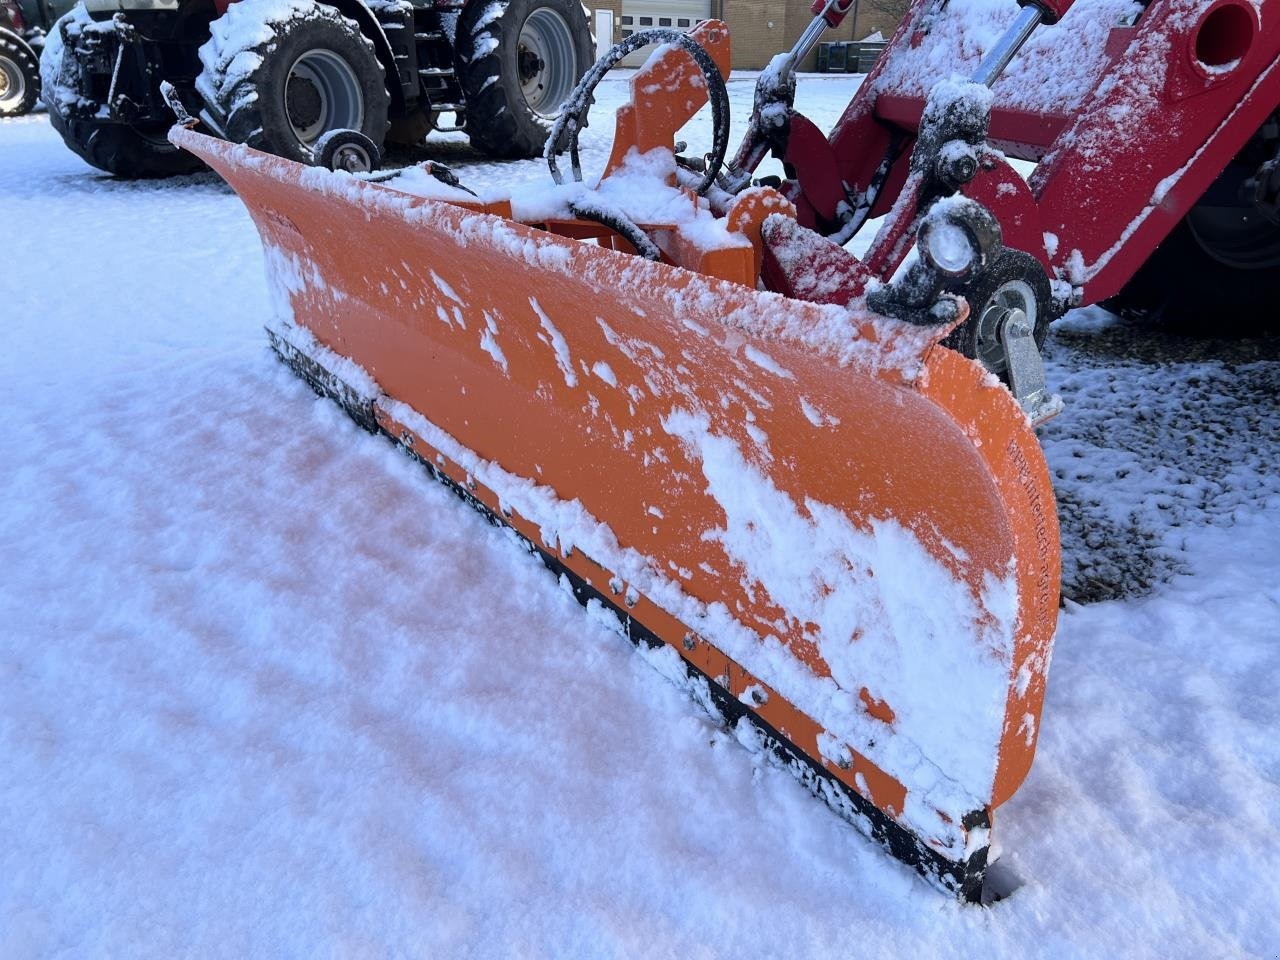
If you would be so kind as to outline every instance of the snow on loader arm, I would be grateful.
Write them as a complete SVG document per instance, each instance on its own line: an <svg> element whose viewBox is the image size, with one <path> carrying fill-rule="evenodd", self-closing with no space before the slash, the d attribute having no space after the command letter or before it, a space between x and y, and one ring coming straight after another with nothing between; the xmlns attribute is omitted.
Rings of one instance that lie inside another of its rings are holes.
<svg viewBox="0 0 1280 960"><path fill-rule="evenodd" d="M993 809L1015 792L1032 762L1058 606L1059 542L1050 478L1027 414L998 378L939 343L966 314L926 257L900 280L838 302L812 302L760 288L765 263L813 248L787 200L767 187L716 194L714 162L676 161L673 134L722 87L729 41L724 25L711 21L694 32L700 54L673 40L634 77L607 174L593 188L577 182L487 200L409 169L399 176L364 177L307 167L176 126L169 136L215 168L239 192L259 230L278 307L268 330L274 349L319 392L336 400L366 429L383 434L490 519L513 529L590 609L612 613L624 634L752 746L772 752L832 808L937 885L971 901L981 897ZM814 301L840 285L827 272L849 255L828 243L813 262ZM940 229L983 222L977 205L965 200L923 220Z"/></svg>

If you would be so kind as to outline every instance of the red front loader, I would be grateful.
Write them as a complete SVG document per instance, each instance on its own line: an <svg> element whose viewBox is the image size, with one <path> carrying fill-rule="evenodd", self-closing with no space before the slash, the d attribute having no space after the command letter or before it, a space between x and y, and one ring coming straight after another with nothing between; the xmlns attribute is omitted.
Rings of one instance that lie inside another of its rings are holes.
<svg viewBox="0 0 1280 960"><path fill-rule="evenodd" d="M1028 255L995 271L1037 292L1040 330L1065 307L1097 303L1154 310L1207 325L1242 319L1264 319L1280 290L1280 180L1275 171L1280 132L1272 116L1280 105L1280 5L1270 0L1019 0L916 0L883 56L828 137L789 108L737 159L743 173L760 160L765 144L783 156L791 179L784 191L799 205L801 223L843 240L869 220L901 209L913 214L955 189L985 205L1001 226L1005 246ZM932 164L912 166L913 151L927 132L926 100L935 84L954 76L991 89L989 116L976 115L943 133ZM890 216L865 258L867 273L886 277L901 263L914 217ZM985 288L970 298L976 314L966 352L999 355L998 331L982 323L982 307L995 292ZM814 12L837 24L851 2L818 0ZM1028 179L1018 174L1010 159L1037 164Z"/></svg>

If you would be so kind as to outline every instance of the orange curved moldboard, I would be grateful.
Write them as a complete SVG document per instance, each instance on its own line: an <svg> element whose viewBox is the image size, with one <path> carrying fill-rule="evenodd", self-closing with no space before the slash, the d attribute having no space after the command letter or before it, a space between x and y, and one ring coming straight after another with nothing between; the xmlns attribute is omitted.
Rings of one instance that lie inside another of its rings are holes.
<svg viewBox="0 0 1280 960"><path fill-rule="evenodd" d="M937 336L866 312L800 302L529 228L512 221L298 165L183 130L174 140L209 161L240 193L259 227L280 305L279 334L367 397L380 427L429 458L491 510L603 592L709 677L719 681L824 768L926 843L956 860L973 845L965 816L997 805L1015 792L1032 760L1058 604L1059 548L1052 488L1036 437L1012 398L976 365L933 343Z"/></svg>

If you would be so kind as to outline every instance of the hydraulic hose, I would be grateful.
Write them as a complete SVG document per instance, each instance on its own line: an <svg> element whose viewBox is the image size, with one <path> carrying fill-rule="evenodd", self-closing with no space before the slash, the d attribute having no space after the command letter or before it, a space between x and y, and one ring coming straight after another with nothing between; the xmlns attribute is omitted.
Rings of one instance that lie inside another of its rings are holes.
<svg viewBox="0 0 1280 960"><path fill-rule="evenodd" d="M558 185L565 182L556 159L567 150L570 154L573 179L580 182L583 178L578 146L579 131L586 127L595 89L610 69L635 50L654 43L675 44L688 52L704 76L712 112L713 130L713 148L707 159L706 169L694 192L703 196L714 184L723 166L729 139L729 100L723 76L708 52L690 36L677 30L660 28L638 32L616 44L585 74L565 104L550 133L544 152L552 176Z"/></svg>
<svg viewBox="0 0 1280 960"><path fill-rule="evenodd" d="M656 262L661 259L661 251L651 238L633 221L621 211L585 200L579 200L570 205L571 212L578 218L599 223L619 234L633 246L641 257Z"/></svg>

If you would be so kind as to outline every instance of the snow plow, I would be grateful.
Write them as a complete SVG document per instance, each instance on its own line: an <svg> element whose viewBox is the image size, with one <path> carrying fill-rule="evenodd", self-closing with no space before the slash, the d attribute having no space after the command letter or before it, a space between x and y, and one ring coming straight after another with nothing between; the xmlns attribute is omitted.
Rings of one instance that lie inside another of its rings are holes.
<svg viewBox="0 0 1280 960"><path fill-rule="evenodd" d="M201 134L181 111L169 138L216 169L243 198L260 232L278 311L267 332L279 357L368 431L383 434L493 522L513 529L588 609L603 615L750 745L774 754L837 812L935 884L973 902L982 898L993 811L1021 785L1033 760L1058 607L1060 549L1051 482L1033 427L1061 406L1046 388L1039 350L1050 319L1070 305L1117 294L1134 271L1137 246L1176 224L1223 168L1266 117L1253 98L1272 68L1215 33L1210 59L1242 54L1202 76L1217 122L1195 112L1155 162L1126 178L1109 162L1114 233L1051 218L1066 203L1097 205L1092 193L1046 202L1064 151L1099 158L1088 127L1007 116L992 90L1040 21L1056 21L1070 3L1016 6L968 80L943 77L917 99L887 93L894 57L911 57L938 36L946 3L918 2L829 140L792 109L796 64L853 0L816 0L814 26L760 78L749 133L731 160L727 154L727 28L710 20L688 35L653 30L624 40L585 76L551 132L547 153L556 187L501 196L474 193L438 164L374 175L360 133L330 144L331 170L312 168ZM651 41L665 43L632 80L631 102L618 111L612 156L598 183L584 184L576 143L596 84L613 63ZM1128 36L1139 53L1218 22L1213 11L1254 9L1235 0L1151 5ZM706 157L683 157L675 134L709 101L716 133ZM991 142L1046 156L1051 172L1028 186ZM1244 97L1221 97L1214 86L1244 62L1259 71ZM1117 193L1154 177L1159 186L1131 217ZM842 247L864 223L884 217L865 257ZM1182 81L1130 91L1138 114ZM1105 89L1127 61L1108 52L1092 80ZM769 152L783 160L786 179L753 179ZM1079 8L1115 20L1107 0L1079 0Z"/></svg>
<svg viewBox="0 0 1280 960"><path fill-rule="evenodd" d="M636 81L636 103L620 112L616 165L596 189L566 184L560 206L513 217L512 200L486 201L417 173L378 182L302 165L177 127L170 137L219 171L243 198L260 230L280 310L268 333L278 354L319 392L338 401L366 429L384 434L490 519L513 529L590 609L612 612L623 631L754 743L773 752L832 807L937 884L971 900L981 897L992 809L1013 793L1031 765L1058 604L1058 533L1049 476L1027 414L1006 388L982 368L938 344L966 315L936 268L921 264L902 281L878 287L879 311L861 295L842 303L808 302L757 288L764 261L763 233L796 230L793 205L769 187L745 190L721 217L678 181L671 137L701 103L641 90L658 76L686 90L699 73L691 57L674 48L654 59ZM698 37L727 69L727 31L712 23ZM981 212L964 205L947 215L984 226ZM404 192L404 180L438 185L429 197ZM618 208L639 197L647 210Z"/></svg>

